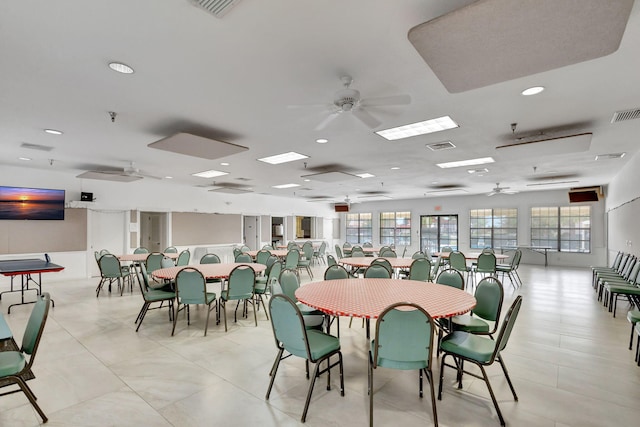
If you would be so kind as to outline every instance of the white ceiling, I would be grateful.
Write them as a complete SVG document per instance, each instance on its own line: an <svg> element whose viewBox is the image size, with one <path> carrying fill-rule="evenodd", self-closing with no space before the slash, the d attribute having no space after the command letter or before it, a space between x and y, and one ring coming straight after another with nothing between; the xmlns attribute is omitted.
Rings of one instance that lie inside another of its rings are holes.
<svg viewBox="0 0 640 427"><path fill-rule="evenodd" d="M448 92L406 37L412 27L474 2L467 0L242 0L221 19L184 0L57 0L9 0L0 2L0 163L65 172L75 176L89 169L127 168L132 161L141 172L160 177L172 176L171 188L226 182L250 187L254 192L299 197L368 200L379 191L396 198L488 193L497 182L519 192L607 184L636 150L640 120L610 123L615 111L640 108L640 7L634 6L619 49L610 55L565 67L456 94ZM334 93L342 88L341 77L349 74L363 98L410 94L411 105L367 108L382 124L372 130L348 113L343 113L320 131L314 129L328 116ZM496 146L515 142L509 124L518 123L515 137L544 132L544 137L559 135L553 129L564 128L570 133L593 132L590 150L564 154L539 153L525 157L499 153ZM151 143L181 132L209 137L250 148L240 153L212 161L146 147ZM381 139L374 131L449 114L461 126L457 129L391 142ZM491 156L497 160L483 176L470 175L465 168L439 169L436 163ZM310 159L274 166L255 161L259 158L293 150L308 155ZM344 180L303 181L302 176L325 172L346 172ZM136 69L133 75L118 74L107 67L110 61L121 61ZM209 169L225 170L229 175L212 179L195 178L189 174ZM434 152L424 145L450 140L457 148ZM596 154L628 152L622 160L594 161ZM541 95L524 97L519 92L536 84L547 87ZM24 142L54 147L49 153L20 147ZM273 184L301 183L294 189L272 189ZM61 129L65 135L56 136L43 133L44 128ZM454 192L441 192L439 186L462 186ZM374 178L353 178L352 173L374 173ZM578 181L565 184L552 184L552 175L559 181ZM327 144L316 144L317 137L330 139ZM118 112L113 123L109 111ZM32 158L29 162L18 160L21 156ZM242 193L231 197L251 197Z"/></svg>

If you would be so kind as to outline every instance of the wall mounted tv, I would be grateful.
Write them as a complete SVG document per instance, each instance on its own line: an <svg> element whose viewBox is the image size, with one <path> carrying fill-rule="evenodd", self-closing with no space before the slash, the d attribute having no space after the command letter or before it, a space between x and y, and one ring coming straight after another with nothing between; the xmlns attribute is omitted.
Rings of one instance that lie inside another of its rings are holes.
<svg viewBox="0 0 640 427"><path fill-rule="evenodd" d="M29 188L0 186L0 220L64 220L65 190Z"/></svg>

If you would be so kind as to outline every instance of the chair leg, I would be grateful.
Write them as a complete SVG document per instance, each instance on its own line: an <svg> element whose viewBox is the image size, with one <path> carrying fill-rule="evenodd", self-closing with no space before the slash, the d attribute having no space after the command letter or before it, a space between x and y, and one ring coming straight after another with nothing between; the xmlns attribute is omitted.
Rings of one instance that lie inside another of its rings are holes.
<svg viewBox="0 0 640 427"><path fill-rule="evenodd" d="M266 394L265 399L268 400L270 395L275 378L282 356L284 349L280 348L270 372L271 379L270 380L269 386Z"/></svg>
<svg viewBox="0 0 640 427"><path fill-rule="evenodd" d="M319 367L320 363L315 363L314 371L311 380L308 391L302 416L301 418L301 422L305 422L306 421L306 417L312 394L315 381L318 376Z"/></svg>
<svg viewBox="0 0 640 427"><path fill-rule="evenodd" d="M437 411L435 395L435 388L433 374L432 370L429 368L424 370L425 374L426 372L428 382L430 386L431 400L434 426L438 427Z"/></svg>
<svg viewBox="0 0 640 427"><path fill-rule="evenodd" d="M489 392L495 408L500 421L501 426L505 426L505 421L500 410L498 403L492 388L485 370L483 366L482 365L478 365L482 373L483 377L484 380L487 385Z"/></svg>
<svg viewBox="0 0 640 427"><path fill-rule="evenodd" d="M34 408L38 413L42 419L45 424L48 420L48 419L40 407L36 402L37 398L33 393L26 383L18 376L7 377L12 379L20 388L23 392Z"/></svg>
<svg viewBox="0 0 640 427"><path fill-rule="evenodd" d="M137 333L139 329L147 312L150 305L150 303L149 302L145 302L138 317L139 321L138 320L138 325L136 329L136 331Z"/></svg>
<svg viewBox="0 0 640 427"><path fill-rule="evenodd" d="M635 326L635 323L632 323L631 326L631 330L629 346L629 350L632 350L633 338Z"/></svg>
<svg viewBox="0 0 640 427"><path fill-rule="evenodd" d="M501 366L503 371L505 375L505 377L512 392L515 401L518 401L518 397L507 370L506 365L505 365L501 355L496 358Z"/></svg>
<svg viewBox="0 0 640 427"><path fill-rule="evenodd" d="M368 381L369 406L369 423L370 427L373 427L373 364L371 352L369 352Z"/></svg>
<svg viewBox="0 0 640 427"><path fill-rule="evenodd" d="M171 331L171 336L174 336L175 329L177 321L177 315L179 311L180 304L181 303L177 302L177 310L176 307L175 303L174 305L173 324L172 333Z"/></svg>

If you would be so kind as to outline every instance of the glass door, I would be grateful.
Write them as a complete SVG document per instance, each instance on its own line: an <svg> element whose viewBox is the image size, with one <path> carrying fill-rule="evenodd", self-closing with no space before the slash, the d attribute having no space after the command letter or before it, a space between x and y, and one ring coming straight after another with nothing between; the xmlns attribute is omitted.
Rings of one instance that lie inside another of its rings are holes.
<svg viewBox="0 0 640 427"><path fill-rule="evenodd" d="M458 215L422 215L420 223L421 250L426 253L432 254L440 251L443 246L449 246L454 250L458 249Z"/></svg>

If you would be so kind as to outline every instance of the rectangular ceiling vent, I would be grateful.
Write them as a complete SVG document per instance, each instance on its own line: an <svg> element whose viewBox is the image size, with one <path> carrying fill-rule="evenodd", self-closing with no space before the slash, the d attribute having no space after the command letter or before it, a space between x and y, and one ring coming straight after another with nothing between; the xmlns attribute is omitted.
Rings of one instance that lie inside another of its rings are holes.
<svg viewBox="0 0 640 427"><path fill-rule="evenodd" d="M615 112L611 120L611 123L615 123L628 120L640 118L640 108L636 108L634 109L619 111Z"/></svg>
<svg viewBox="0 0 640 427"><path fill-rule="evenodd" d="M191 0L192 3L205 10L215 16L221 18L233 8L240 0Z"/></svg>
<svg viewBox="0 0 640 427"><path fill-rule="evenodd" d="M450 149L457 147L450 141L442 141L444 142L440 142L429 144L427 144L426 147L433 151L436 151Z"/></svg>
<svg viewBox="0 0 640 427"><path fill-rule="evenodd" d="M35 150L48 152L53 150L54 148L55 147L41 145L23 142L19 147Z"/></svg>

